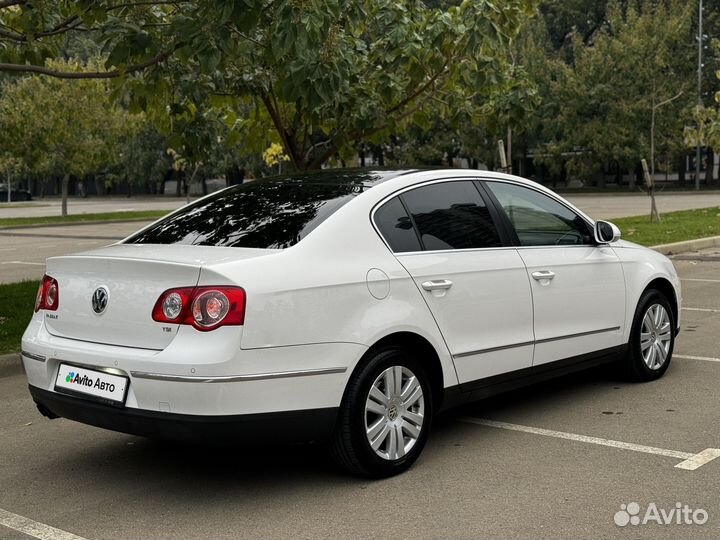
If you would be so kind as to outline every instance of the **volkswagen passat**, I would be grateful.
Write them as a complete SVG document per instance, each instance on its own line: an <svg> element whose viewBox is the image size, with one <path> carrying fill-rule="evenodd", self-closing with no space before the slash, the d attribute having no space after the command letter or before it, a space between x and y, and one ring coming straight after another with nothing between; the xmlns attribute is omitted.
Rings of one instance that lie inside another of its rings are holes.
<svg viewBox="0 0 720 540"><path fill-rule="evenodd" d="M225 189L182 208L116 244L80 254L50 258L38 292L35 313L22 339L22 354L32 396L42 414L149 437L237 439L258 442L274 440L328 441L337 460L353 472L380 478L408 469L423 449L435 413L449 406L601 363L616 361L638 381L660 378L670 363L680 310L680 282L669 259L655 252L619 239L620 233L612 223L593 220L552 192L535 183L513 176L473 170L391 171L356 170L271 178Z"/></svg>

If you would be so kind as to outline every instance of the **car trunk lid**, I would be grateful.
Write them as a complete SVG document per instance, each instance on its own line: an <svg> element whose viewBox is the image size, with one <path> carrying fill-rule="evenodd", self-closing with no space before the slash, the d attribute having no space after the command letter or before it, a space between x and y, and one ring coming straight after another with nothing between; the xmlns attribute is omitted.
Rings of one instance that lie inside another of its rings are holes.
<svg viewBox="0 0 720 540"><path fill-rule="evenodd" d="M153 306L162 293L169 288L193 286L197 284L201 269L204 264L251 258L268 254L267 250L172 245L168 246L126 245L121 244L76 255L50 258L47 264L47 273L58 281L59 293L59 306L57 310L44 312L47 330L55 336L103 344L160 350L168 346L177 333L179 325L155 322L152 318ZM107 306L98 314L93 306L93 296L100 287L107 290Z"/></svg>

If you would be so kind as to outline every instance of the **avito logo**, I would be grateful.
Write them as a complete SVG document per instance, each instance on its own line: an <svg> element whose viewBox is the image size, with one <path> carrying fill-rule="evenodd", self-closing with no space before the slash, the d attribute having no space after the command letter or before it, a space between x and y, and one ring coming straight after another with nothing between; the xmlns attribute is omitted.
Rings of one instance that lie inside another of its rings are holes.
<svg viewBox="0 0 720 540"><path fill-rule="evenodd" d="M66 377L65 379L67 383L72 383L104 391L113 392L115 391L115 386L114 384L102 381L100 378L94 379L85 375L80 376L80 374L71 371Z"/></svg>
<svg viewBox="0 0 720 540"><path fill-rule="evenodd" d="M667 509L659 508L653 501L648 505L643 516L640 505L636 502L632 502L628 504L622 504L619 511L614 515L614 521L618 526L623 527L627 525L645 525L649 523L655 523L661 525L704 525L708 520L709 516L707 511L703 509L694 509L677 501L674 508Z"/></svg>

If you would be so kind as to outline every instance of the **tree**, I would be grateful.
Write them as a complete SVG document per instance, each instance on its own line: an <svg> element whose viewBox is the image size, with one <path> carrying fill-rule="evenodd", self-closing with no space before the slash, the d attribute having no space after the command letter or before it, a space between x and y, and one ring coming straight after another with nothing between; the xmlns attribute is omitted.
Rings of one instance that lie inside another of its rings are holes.
<svg viewBox="0 0 720 540"><path fill-rule="evenodd" d="M637 5L610 0L607 8L606 21L588 43L576 35L573 41L571 65L561 59L554 61L554 69L543 97L553 96L556 106L551 109L553 116L542 118L546 122L554 124L555 134L544 142L547 146L546 161L561 159L570 173L588 175L602 170L607 163L617 163L621 169L633 171L639 167L640 160L650 154L650 138L653 108L658 104L683 92L682 98L665 105L662 115L655 116L656 146L665 154L676 154L684 151L681 134L687 111L692 101L688 87L693 85L692 40L693 5L676 0L642 1Z"/></svg>
<svg viewBox="0 0 720 540"><path fill-rule="evenodd" d="M86 174L119 160L119 143L128 130L128 115L109 101L105 82L96 80L86 80L76 83L36 75L20 79L5 87L0 98L0 147L23 162L28 170L36 174L62 177L62 216L67 215L68 188L71 176L81 178ZM87 67L69 63L52 63L50 69L73 70Z"/></svg>
<svg viewBox="0 0 720 540"><path fill-rule="evenodd" d="M433 7L416 0L314 0L267 3L259 0L240 2L145 2L118 4L107 1L64 3L43 2L43 11L28 0L0 1L0 23L17 30L1 33L0 71L36 73L58 77L105 77L119 80L115 94L130 100L134 108L167 110L167 95L180 97L169 105L172 114L191 107L202 108L212 96L223 95L262 111L237 127L245 137L265 132L269 120L293 166L298 169L318 168L333 155L350 153L360 141L378 142L411 122L422 121L425 108L438 100L450 107L468 102L492 89L499 62L504 59L507 46L524 20L534 12L536 0L475 1L465 0L456 5ZM83 30L96 34L108 54L104 67L83 73L49 68L42 63L54 54L59 36Z"/></svg>

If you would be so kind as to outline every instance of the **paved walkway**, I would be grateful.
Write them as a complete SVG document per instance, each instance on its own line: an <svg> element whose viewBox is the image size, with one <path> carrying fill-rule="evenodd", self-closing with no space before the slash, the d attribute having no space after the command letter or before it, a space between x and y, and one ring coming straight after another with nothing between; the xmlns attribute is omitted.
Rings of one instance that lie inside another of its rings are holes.
<svg viewBox="0 0 720 540"><path fill-rule="evenodd" d="M650 200L648 196L642 193L624 194L582 194L565 193L562 195L595 219L609 219L627 216L649 214ZM185 198L167 197L140 197L136 198L118 197L111 198L73 199L69 200L69 214L76 214L121 211L162 210L173 210L185 204ZM720 206L720 192L677 192L670 194L658 194L657 199L660 213L688 209ZM60 199L46 199L25 203L0 203L0 218L60 215Z"/></svg>
<svg viewBox="0 0 720 540"><path fill-rule="evenodd" d="M642 193L632 194L572 194L566 193L562 195L594 219L611 219L621 217L649 214L650 210L650 197ZM678 192L670 194L657 194L656 199L659 213L710 207L720 207L720 192L697 193L693 192Z"/></svg>

